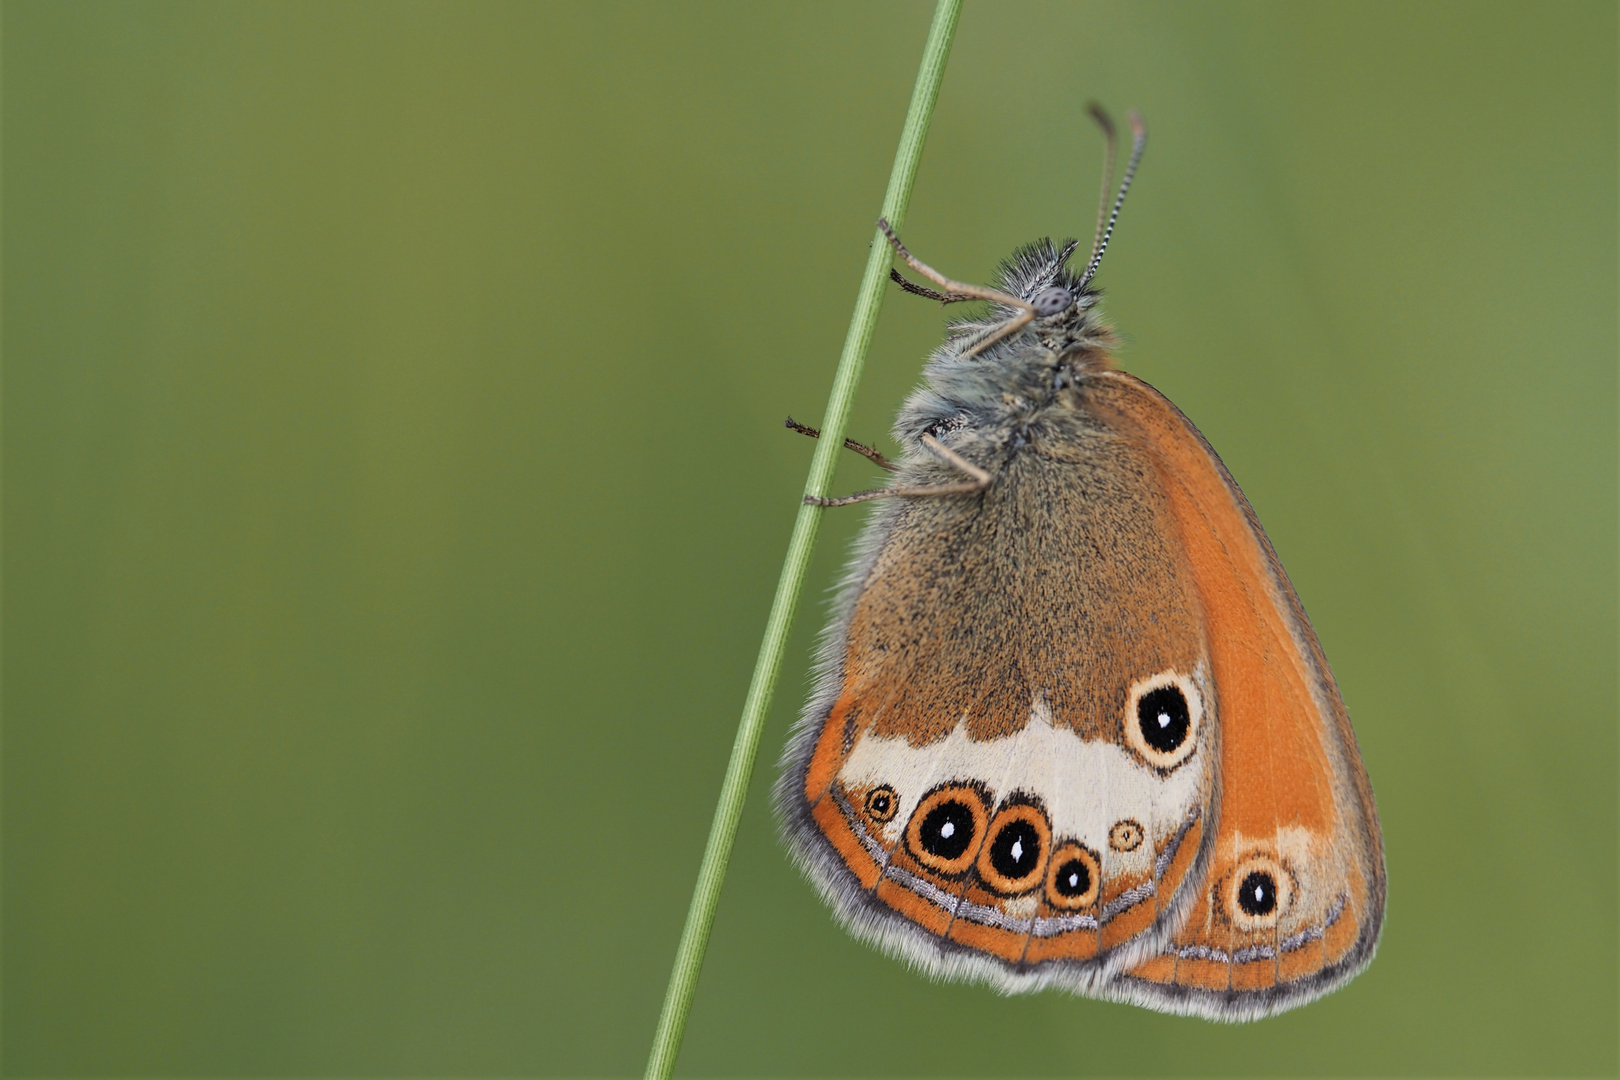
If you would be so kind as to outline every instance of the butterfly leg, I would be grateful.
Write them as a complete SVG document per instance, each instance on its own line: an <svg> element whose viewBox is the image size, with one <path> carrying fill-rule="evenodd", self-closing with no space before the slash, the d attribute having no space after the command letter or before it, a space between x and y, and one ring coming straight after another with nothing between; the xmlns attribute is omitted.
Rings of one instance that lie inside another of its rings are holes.
<svg viewBox="0 0 1620 1080"><path fill-rule="evenodd" d="M913 269L946 290L946 296L952 299L965 299L988 300L1026 311L1034 311L1032 304L996 289L964 283L950 279L919 260L906 248L887 221L880 218L878 224L897 254Z"/></svg>
<svg viewBox="0 0 1620 1080"><path fill-rule="evenodd" d="M919 485L901 485L867 491L840 498L826 498L808 495L804 497L804 504L826 507L843 506L887 497L904 496L935 496L976 493L985 490L993 480L992 474L968 461L941 443L932 435L924 433L921 437L922 444L943 461L967 475L969 479L954 483Z"/></svg>
<svg viewBox="0 0 1620 1080"><path fill-rule="evenodd" d="M891 267L890 274L890 279L900 286L904 291L946 304L973 299L969 297L939 292L920 285L908 279Z"/></svg>
<svg viewBox="0 0 1620 1080"><path fill-rule="evenodd" d="M969 359L998 341L1021 329L1033 321L1035 314L1033 310L1027 310L1002 323L971 347L960 354L960 359Z"/></svg>
<svg viewBox="0 0 1620 1080"><path fill-rule="evenodd" d="M953 491L981 491L988 487L992 481L992 476L988 471L976 466L947 447L931 434L925 433L920 437L923 445L945 462L970 477L970 481L959 484L935 485L914 489L919 493L946 493L943 489L949 488Z"/></svg>
<svg viewBox="0 0 1620 1080"><path fill-rule="evenodd" d="M862 444L850 438L844 438L844 447L866 457L885 470L893 471L896 467L874 447ZM786 419L785 427L812 438L820 438L819 429L798 423L790 416Z"/></svg>
<svg viewBox="0 0 1620 1080"><path fill-rule="evenodd" d="M970 358L994 343L1028 325L1035 317L1035 308L1033 304L996 289L962 283L950 279L919 260L905 247L886 220L880 218L878 224L897 254L914 270L942 287L946 293L941 294L916 286L891 271L891 276L909 291L938 299L943 303L971 299L991 301L1016 309L1019 314L1003 322L961 355L962 359Z"/></svg>

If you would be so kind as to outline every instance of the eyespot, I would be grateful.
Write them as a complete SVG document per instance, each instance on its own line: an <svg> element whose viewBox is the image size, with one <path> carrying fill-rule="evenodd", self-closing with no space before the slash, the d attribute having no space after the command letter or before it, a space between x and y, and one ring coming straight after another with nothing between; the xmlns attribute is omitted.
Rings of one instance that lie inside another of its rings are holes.
<svg viewBox="0 0 1620 1080"><path fill-rule="evenodd" d="M1269 915L1277 908L1276 883L1272 876L1263 870L1251 870L1238 885L1236 896L1237 904L1246 914L1257 917Z"/></svg>
<svg viewBox="0 0 1620 1080"><path fill-rule="evenodd" d="M1124 853L1136 850L1142 843L1145 833L1140 823L1133 819L1124 819L1115 823L1109 833L1109 845L1115 851Z"/></svg>
<svg viewBox="0 0 1620 1080"><path fill-rule="evenodd" d="M1073 294L1063 287L1054 285L1044 289L1031 300L1036 318L1046 318L1062 313L1074 302Z"/></svg>
<svg viewBox="0 0 1620 1080"><path fill-rule="evenodd" d="M898 809L899 799L895 789L887 785L880 785L867 793L862 804L868 817L879 824L885 824L893 819Z"/></svg>
<svg viewBox="0 0 1620 1080"><path fill-rule="evenodd" d="M978 840L983 834L988 816L984 798L975 787L961 784L950 784L937 789L922 800L910 818L905 835L907 849L925 867L947 876L964 873L972 863Z"/></svg>
<svg viewBox="0 0 1620 1080"><path fill-rule="evenodd" d="M1138 682L1131 687L1124 722L1126 742L1147 764L1164 771L1172 770L1188 759L1196 750L1202 713L1201 697L1192 680L1174 672L1164 672Z"/></svg>
<svg viewBox="0 0 1620 1080"><path fill-rule="evenodd" d="M1287 910L1293 899L1294 878L1285 865L1268 855L1254 854L1242 860L1218 888L1225 892L1224 905L1231 920L1240 929L1250 931L1263 930L1276 926L1281 914Z"/></svg>
<svg viewBox="0 0 1620 1080"><path fill-rule="evenodd" d="M1013 895L1029 891L1040 885L1050 845L1050 827L1040 809L1026 802L1004 806L990 823L987 841L980 850L977 862L979 876L989 888L998 893Z"/></svg>
<svg viewBox="0 0 1620 1080"><path fill-rule="evenodd" d="M1088 849L1074 841L1068 841L1058 847L1049 862L1044 893L1049 904L1058 910L1073 911L1093 906L1100 892L1101 876L1099 858Z"/></svg>
<svg viewBox="0 0 1620 1080"><path fill-rule="evenodd" d="M1141 737L1154 752L1167 755L1174 754L1186 741L1191 728L1190 713L1185 696L1178 686L1172 685L1154 689L1142 695L1137 702L1137 717Z"/></svg>

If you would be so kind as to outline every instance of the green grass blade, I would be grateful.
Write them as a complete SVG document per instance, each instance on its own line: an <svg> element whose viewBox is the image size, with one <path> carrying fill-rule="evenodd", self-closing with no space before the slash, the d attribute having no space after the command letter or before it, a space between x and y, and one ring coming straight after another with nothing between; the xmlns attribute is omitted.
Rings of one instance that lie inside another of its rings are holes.
<svg viewBox="0 0 1620 1080"><path fill-rule="evenodd" d="M818 507L800 506L732 750L647 1065L647 1080L663 1080L671 1075L679 1051L745 799L764 722L773 695L794 614L822 512ZM831 391L804 492L825 496L841 449L850 406L882 304L891 252L883 235L875 229L871 250ZM896 229L901 227L960 12L961 0L938 0L881 212Z"/></svg>

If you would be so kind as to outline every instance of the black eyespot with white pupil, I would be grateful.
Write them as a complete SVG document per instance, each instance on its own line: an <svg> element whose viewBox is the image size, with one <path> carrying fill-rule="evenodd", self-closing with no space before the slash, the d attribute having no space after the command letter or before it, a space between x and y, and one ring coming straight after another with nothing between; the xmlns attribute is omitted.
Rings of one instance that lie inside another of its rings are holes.
<svg viewBox="0 0 1620 1080"><path fill-rule="evenodd" d="M954 800L947 800L939 803L928 812L918 828L918 841L925 851L943 860L956 860L964 854L974 839L975 825L973 811L964 803Z"/></svg>
<svg viewBox="0 0 1620 1080"><path fill-rule="evenodd" d="M1244 877L1238 887L1236 897L1238 905L1244 913L1252 917L1259 917L1269 915L1276 910L1278 902L1276 882L1270 874L1263 871L1252 871Z"/></svg>
<svg viewBox="0 0 1620 1080"><path fill-rule="evenodd" d="M1072 858L1059 866L1053 880L1053 886L1058 893L1065 897L1078 897L1087 893L1091 888L1091 872L1086 862L1079 858Z"/></svg>
<svg viewBox="0 0 1620 1080"><path fill-rule="evenodd" d="M970 783L953 782L942 786L924 796L910 814L903 836L905 851L927 871L953 878L969 870L976 856L985 857L989 853L980 841L989 834L988 800L982 788Z"/></svg>
<svg viewBox="0 0 1620 1080"><path fill-rule="evenodd" d="M1045 318L1059 314L1068 309L1074 301L1073 294L1061 286L1050 286L1036 295L1031 301L1036 317Z"/></svg>
<svg viewBox="0 0 1620 1080"><path fill-rule="evenodd" d="M1074 912L1094 906L1100 897L1101 867L1097 854L1072 839L1058 845L1050 861L1045 880L1045 900L1056 910Z"/></svg>
<svg viewBox="0 0 1620 1080"><path fill-rule="evenodd" d="M1191 727L1191 717L1186 699L1179 687L1172 684L1154 689L1142 695L1137 704L1137 718L1140 732L1145 743L1158 753L1172 753L1185 742Z"/></svg>
<svg viewBox="0 0 1620 1080"><path fill-rule="evenodd" d="M892 820L898 808L898 797L893 788L884 785L873 789L866 795L864 804L867 814L874 820L880 823L886 823Z"/></svg>
<svg viewBox="0 0 1620 1080"><path fill-rule="evenodd" d="M1010 879L1022 879L1031 873L1040 863L1042 852L1042 839L1033 825L1024 820L1013 820L998 831L990 842L990 861L993 868L1004 877Z"/></svg>

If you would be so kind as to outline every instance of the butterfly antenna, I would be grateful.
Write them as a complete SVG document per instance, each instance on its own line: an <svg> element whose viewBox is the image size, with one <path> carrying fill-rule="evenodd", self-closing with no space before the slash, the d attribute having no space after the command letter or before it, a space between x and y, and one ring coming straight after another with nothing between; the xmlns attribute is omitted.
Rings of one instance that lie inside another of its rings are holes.
<svg viewBox="0 0 1620 1080"><path fill-rule="evenodd" d="M1087 269L1080 282L1080 287L1084 288L1094 276L1118 219L1123 202L1132 182L1145 147L1146 135L1145 127L1139 115L1133 111L1128 116L1133 136L1133 149L1105 228L1097 245Z"/></svg>
<svg viewBox="0 0 1620 1080"><path fill-rule="evenodd" d="M1117 132L1112 119L1099 103L1093 102L1088 105L1089 113L1105 134L1106 143L1104 168L1099 197L1097 218L1091 257L1095 260L1102 245L1112 187L1117 149Z"/></svg>

